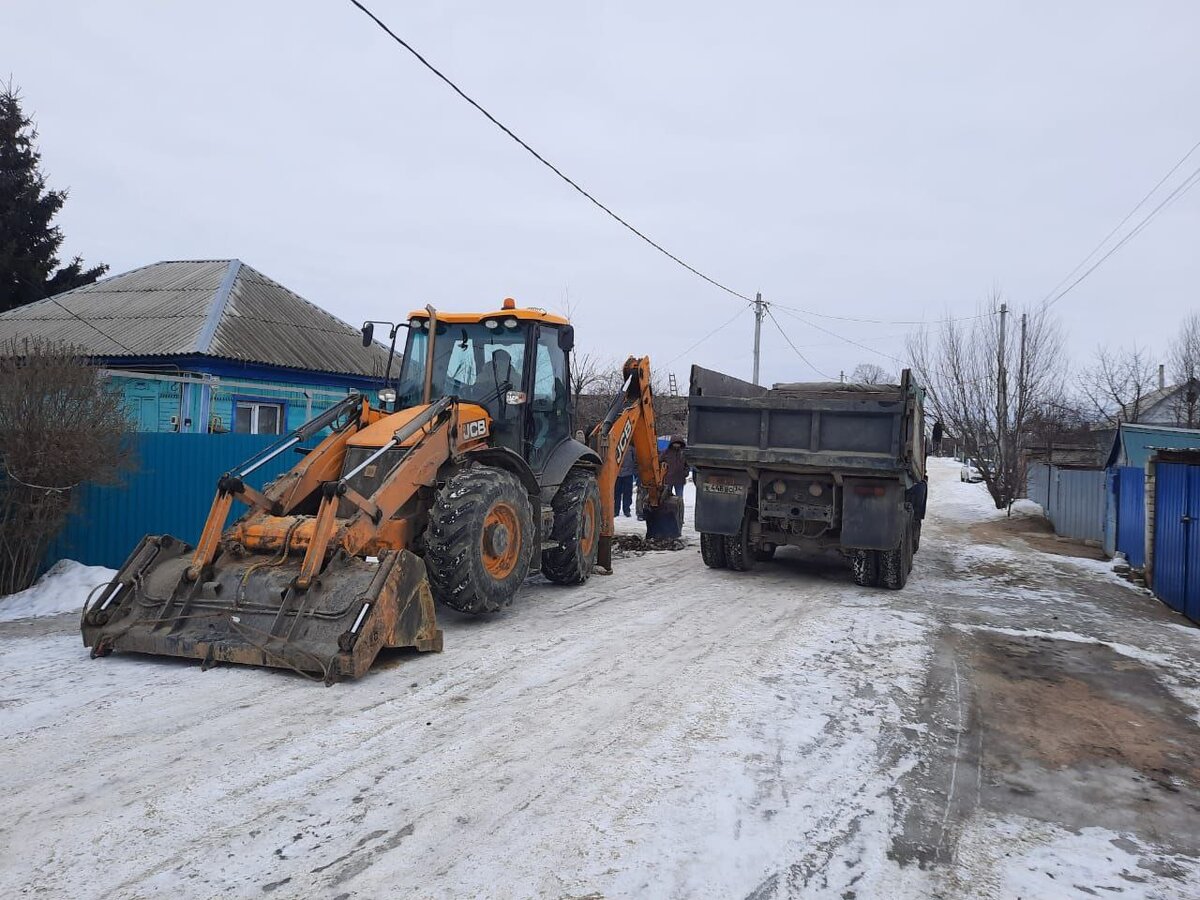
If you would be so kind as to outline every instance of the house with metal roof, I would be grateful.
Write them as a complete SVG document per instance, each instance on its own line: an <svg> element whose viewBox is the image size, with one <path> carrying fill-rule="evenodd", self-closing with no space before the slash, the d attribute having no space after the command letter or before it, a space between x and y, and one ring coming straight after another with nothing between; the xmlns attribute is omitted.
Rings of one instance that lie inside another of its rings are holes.
<svg viewBox="0 0 1200 900"><path fill-rule="evenodd" d="M28 338L65 342L91 355L122 391L139 432L279 434L288 431L353 391L378 389L387 361L387 350L376 344L363 348L361 332L237 259L168 261L152 264L0 314L0 343Z"/></svg>

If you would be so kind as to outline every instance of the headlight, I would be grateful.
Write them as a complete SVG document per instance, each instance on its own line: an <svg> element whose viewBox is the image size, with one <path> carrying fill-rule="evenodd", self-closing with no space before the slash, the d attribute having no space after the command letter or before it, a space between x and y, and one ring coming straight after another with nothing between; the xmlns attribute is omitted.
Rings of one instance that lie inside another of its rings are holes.
<svg viewBox="0 0 1200 900"><path fill-rule="evenodd" d="M484 322L486 328L492 330L496 329L499 325L498 321L494 319L489 319Z"/></svg>
<svg viewBox="0 0 1200 900"><path fill-rule="evenodd" d="M383 403L390 404L395 402L397 394L394 388L383 388L378 393L379 400Z"/></svg>
<svg viewBox="0 0 1200 900"><path fill-rule="evenodd" d="M787 483L781 479L773 482L771 486L772 492L777 495L783 495L787 489Z"/></svg>
<svg viewBox="0 0 1200 900"><path fill-rule="evenodd" d="M823 492L823 488L821 484L814 482L808 486L808 493L814 497L820 497Z"/></svg>
<svg viewBox="0 0 1200 900"><path fill-rule="evenodd" d="M512 329L517 327L519 321L515 318L511 317L504 320L504 324L506 328Z"/></svg>

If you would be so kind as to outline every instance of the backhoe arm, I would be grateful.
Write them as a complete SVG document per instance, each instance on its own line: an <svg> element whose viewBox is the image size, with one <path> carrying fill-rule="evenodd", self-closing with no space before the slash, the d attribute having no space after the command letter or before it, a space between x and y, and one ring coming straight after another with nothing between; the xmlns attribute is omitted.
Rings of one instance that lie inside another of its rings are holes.
<svg viewBox="0 0 1200 900"><path fill-rule="evenodd" d="M616 480L627 452L632 448L635 453L639 478L645 501L644 507L648 522L664 504L666 497L665 465L660 461L657 443L649 357L631 357L624 363L622 389L614 398L605 418L594 430L591 437L591 444L601 457L602 463L598 478L601 500L602 519L598 563L605 568L611 568L611 548L614 531L615 500L614 495Z"/></svg>

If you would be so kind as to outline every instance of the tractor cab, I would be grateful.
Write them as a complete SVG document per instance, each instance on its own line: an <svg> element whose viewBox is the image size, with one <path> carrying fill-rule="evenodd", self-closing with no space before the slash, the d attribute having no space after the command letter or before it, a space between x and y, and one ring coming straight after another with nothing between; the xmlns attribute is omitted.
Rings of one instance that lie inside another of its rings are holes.
<svg viewBox="0 0 1200 900"><path fill-rule="evenodd" d="M517 308L513 299L506 299L501 310L487 313L438 313L430 308L409 314L407 339L397 386L396 409L404 409L451 397L483 407L489 413L492 443L509 449L524 458L536 474L541 472L552 451L572 434L568 355L573 342L573 329L564 318L540 310Z"/></svg>

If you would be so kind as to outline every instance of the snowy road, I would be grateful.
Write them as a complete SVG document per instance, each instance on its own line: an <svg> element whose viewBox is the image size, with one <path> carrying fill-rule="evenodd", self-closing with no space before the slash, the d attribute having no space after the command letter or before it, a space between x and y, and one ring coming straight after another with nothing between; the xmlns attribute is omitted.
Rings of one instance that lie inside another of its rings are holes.
<svg viewBox="0 0 1200 900"><path fill-rule="evenodd" d="M615 574L573 589L531 583L510 611L484 622L443 615L445 653L389 656L364 680L324 689L286 672L223 667L202 674L192 662L123 657L89 661L72 616L0 624L0 896L87 897L463 897L1087 896L1114 885L1126 896L1197 896L1200 770L1197 718L1199 633L1094 562L1041 553L997 525L980 486L958 484L956 467L936 467L928 522L910 586L900 594L857 589L840 568L815 568L787 555L748 574L705 570L695 547L618 560ZM1112 725L1135 691L1138 728ZM1071 697L1082 712L1064 724L1052 720Z"/></svg>

